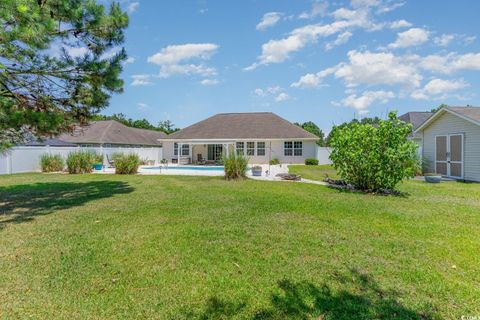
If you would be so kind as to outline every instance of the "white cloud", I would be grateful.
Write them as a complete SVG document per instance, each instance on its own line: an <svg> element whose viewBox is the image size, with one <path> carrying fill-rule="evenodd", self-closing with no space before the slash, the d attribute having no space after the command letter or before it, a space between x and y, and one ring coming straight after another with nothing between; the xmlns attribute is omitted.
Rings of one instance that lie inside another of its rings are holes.
<svg viewBox="0 0 480 320"><path fill-rule="evenodd" d="M291 87L304 88L310 88L317 87L321 84L321 80L325 77L334 73L335 73L338 68L336 67L331 67L333 68L328 68L319 72L315 74L310 73L305 75L301 77L298 81L291 84Z"/></svg>
<svg viewBox="0 0 480 320"><path fill-rule="evenodd" d="M405 2L397 2L387 1L387 3L380 5L377 11L378 14L387 13L392 11L396 9L405 5Z"/></svg>
<svg viewBox="0 0 480 320"><path fill-rule="evenodd" d="M254 91L254 94L258 96L266 96L270 94L275 94L283 90L282 89L280 86L272 86L264 89L260 88L256 88Z"/></svg>
<svg viewBox="0 0 480 320"><path fill-rule="evenodd" d="M434 42L436 45L443 46L445 47L449 45L451 41L455 39L456 36L453 34L441 34L443 35L434 38Z"/></svg>
<svg viewBox="0 0 480 320"><path fill-rule="evenodd" d="M147 74L140 74L136 75L133 75L131 76L133 80L131 84L133 86L143 86L150 85L152 84L151 79L151 75Z"/></svg>
<svg viewBox="0 0 480 320"><path fill-rule="evenodd" d="M204 79L200 81L200 85L201 84L205 86L212 86L217 84L220 82L216 79Z"/></svg>
<svg viewBox="0 0 480 320"><path fill-rule="evenodd" d="M138 103L137 104L137 108L140 110L144 110L148 108L149 106L145 103L140 102Z"/></svg>
<svg viewBox="0 0 480 320"><path fill-rule="evenodd" d="M204 76L209 76L216 75L216 71L215 68L208 67L202 64L181 64L184 62L191 60L208 60L214 54L215 54L219 46L211 43L202 43L198 44L171 45L163 48L157 53L147 58L148 62L160 65L159 77L164 78L179 74L187 74L185 75L198 74Z"/></svg>
<svg viewBox="0 0 480 320"><path fill-rule="evenodd" d="M277 24L277 23L280 19L282 15L282 13L278 12L269 12L265 14L264 15L261 21L256 25L256 29L259 30L264 30Z"/></svg>
<svg viewBox="0 0 480 320"><path fill-rule="evenodd" d="M381 90L379 91L365 91L362 95L358 96L355 94L350 95L341 101L341 104L355 109L360 113L358 114L363 114L368 113L368 109L371 104L378 101L380 103L384 104L390 99L395 97L394 93L390 91L385 91Z"/></svg>
<svg viewBox="0 0 480 320"><path fill-rule="evenodd" d="M293 30L284 38L275 40L270 40L262 45L262 52L257 58L258 61L243 69L246 71L251 71L262 65L266 65L276 63L280 63L288 59L292 53L302 50L306 46L317 42L319 38L324 38L341 33L345 33L340 37L339 41L347 39L355 28L362 28L371 31L380 30L385 24L376 24L370 15L371 7L378 4L378 1L358 1L355 3L356 9L340 8L334 11L331 15L335 21L328 24L311 24L300 27Z"/></svg>
<svg viewBox="0 0 480 320"><path fill-rule="evenodd" d="M418 61L419 67L430 72L435 73L451 74L452 73L464 70L480 70L480 53L469 53L463 54L451 53L446 55L431 55L424 57L415 57Z"/></svg>
<svg viewBox="0 0 480 320"><path fill-rule="evenodd" d="M468 45L472 43L476 40L476 36L465 36L464 35L463 40L466 46L467 45Z"/></svg>
<svg viewBox="0 0 480 320"><path fill-rule="evenodd" d="M282 102L290 99L290 96L286 93L283 92L281 93L275 97L275 101L278 102Z"/></svg>
<svg viewBox="0 0 480 320"><path fill-rule="evenodd" d="M208 12L208 8L203 8L199 10L200 15L201 14L206 14L204 13Z"/></svg>
<svg viewBox="0 0 480 320"><path fill-rule="evenodd" d="M298 19L312 19L318 16L322 16L326 13L328 6L328 2L324 1L314 1L312 5L310 12L303 12L299 15Z"/></svg>
<svg viewBox="0 0 480 320"><path fill-rule="evenodd" d="M127 12L130 14L134 12L138 9L140 3L137 1L135 1L131 3L127 6Z"/></svg>
<svg viewBox="0 0 480 320"><path fill-rule="evenodd" d="M336 39L334 41L330 42L329 42L325 45L325 49L328 50L332 49L333 47L341 45L347 43L350 38L353 34L351 32L347 31L338 35Z"/></svg>
<svg viewBox="0 0 480 320"><path fill-rule="evenodd" d="M429 33L427 30L420 28L412 28L408 30L397 34L397 38L395 42L387 46L393 49L399 48L403 48L413 46L417 46L422 44L429 40Z"/></svg>
<svg viewBox="0 0 480 320"><path fill-rule="evenodd" d="M436 78L428 82L422 89L412 92L411 97L415 99L424 99L424 100L433 98L436 96L446 97L446 95L457 90L467 87L469 85L463 80L445 80Z"/></svg>
<svg viewBox="0 0 480 320"><path fill-rule="evenodd" d="M130 56L130 57L127 58L123 63L124 65L133 63L135 62L135 58Z"/></svg>
<svg viewBox="0 0 480 320"><path fill-rule="evenodd" d="M391 53L372 53L368 51L362 52L354 50L348 53L349 62L339 64L334 77L344 79L348 87L352 87L360 85L399 85L407 88L412 87L418 87L422 78L416 67L406 59L402 57L398 57Z"/></svg>
<svg viewBox="0 0 480 320"><path fill-rule="evenodd" d="M403 20L397 20L390 23L390 28L392 29L396 29L410 27L413 25L411 23L407 21L402 19Z"/></svg>

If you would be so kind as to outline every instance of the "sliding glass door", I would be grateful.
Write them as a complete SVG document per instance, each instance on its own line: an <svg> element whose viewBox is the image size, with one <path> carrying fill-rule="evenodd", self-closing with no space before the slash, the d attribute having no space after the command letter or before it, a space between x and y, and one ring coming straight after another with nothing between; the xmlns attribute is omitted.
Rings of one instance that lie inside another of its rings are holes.
<svg viewBox="0 0 480 320"><path fill-rule="evenodd" d="M221 159L222 158L223 150L223 145L219 144L209 144L208 147L208 160L211 161L217 161Z"/></svg>

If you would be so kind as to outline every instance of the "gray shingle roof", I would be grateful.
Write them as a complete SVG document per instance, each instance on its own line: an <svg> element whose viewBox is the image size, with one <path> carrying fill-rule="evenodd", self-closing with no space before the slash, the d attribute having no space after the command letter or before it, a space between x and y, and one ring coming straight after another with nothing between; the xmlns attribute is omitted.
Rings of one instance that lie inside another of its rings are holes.
<svg viewBox="0 0 480 320"><path fill-rule="evenodd" d="M271 112L256 112L254 113L224 113L218 114L169 135L166 139L318 139L318 137L312 134Z"/></svg>
<svg viewBox="0 0 480 320"><path fill-rule="evenodd" d="M431 112L409 112L400 116L399 119L405 122L412 124L413 128L413 130L415 130L429 118L434 114Z"/></svg>
<svg viewBox="0 0 480 320"><path fill-rule="evenodd" d="M84 126L77 126L72 133L65 133L59 136L58 139L69 142L74 143L109 144L147 145L152 146L162 145L157 139L164 138L167 136L165 133L158 131L128 127L114 120L107 120L105 121L96 121Z"/></svg>
<svg viewBox="0 0 480 320"><path fill-rule="evenodd" d="M475 121L480 122L480 107L464 107L454 106L450 106L446 108L452 111L462 115L471 119Z"/></svg>

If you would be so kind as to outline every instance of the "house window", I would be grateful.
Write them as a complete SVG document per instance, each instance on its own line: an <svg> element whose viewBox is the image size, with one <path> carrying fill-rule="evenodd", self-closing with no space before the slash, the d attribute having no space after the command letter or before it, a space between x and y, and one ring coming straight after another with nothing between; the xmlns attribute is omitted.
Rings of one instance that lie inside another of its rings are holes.
<svg viewBox="0 0 480 320"><path fill-rule="evenodd" d="M294 144L294 156L302 156L303 150L303 145L302 141L295 141Z"/></svg>
<svg viewBox="0 0 480 320"><path fill-rule="evenodd" d="M182 147L181 156L189 156L189 153L190 149L188 144L182 144ZM174 155L177 156L178 156L178 143L174 143Z"/></svg>
<svg viewBox="0 0 480 320"><path fill-rule="evenodd" d="M244 153L244 142L236 142L236 149L237 155L243 155Z"/></svg>
<svg viewBox="0 0 480 320"><path fill-rule="evenodd" d="M257 142L257 156L265 156L265 142Z"/></svg>
<svg viewBox="0 0 480 320"><path fill-rule="evenodd" d="M295 142L289 141L285 141L284 144L284 155L287 156L302 156L303 154L303 145L302 141L293 141Z"/></svg>
<svg viewBox="0 0 480 320"><path fill-rule="evenodd" d="M247 155L252 156L256 155L255 154L255 142L247 142Z"/></svg>
<svg viewBox="0 0 480 320"><path fill-rule="evenodd" d="M289 141L285 141L284 144L284 155L287 156L292 156L293 154L293 142Z"/></svg>

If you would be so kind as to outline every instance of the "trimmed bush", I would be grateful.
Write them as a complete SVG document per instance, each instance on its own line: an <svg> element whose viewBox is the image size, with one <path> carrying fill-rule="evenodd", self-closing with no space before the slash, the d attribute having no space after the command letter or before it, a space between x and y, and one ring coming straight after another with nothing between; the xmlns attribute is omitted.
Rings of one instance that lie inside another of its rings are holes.
<svg viewBox="0 0 480 320"><path fill-rule="evenodd" d="M92 167L96 160L97 156L95 152L91 151L77 151L69 153L66 161L67 169L70 174L78 174L89 173L92 171Z"/></svg>
<svg viewBox="0 0 480 320"><path fill-rule="evenodd" d="M275 158L269 161L270 166L271 165L276 165L280 164L280 162L278 158Z"/></svg>
<svg viewBox="0 0 480 320"><path fill-rule="evenodd" d="M126 154L120 153L116 153L111 156L114 161L115 165L115 174L136 174L138 171L138 167L141 165L142 161L138 155L134 153Z"/></svg>
<svg viewBox="0 0 480 320"><path fill-rule="evenodd" d="M64 161L61 155L57 154L53 155L47 154L43 154L40 159L40 164L42 172L55 172L62 171L64 168Z"/></svg>
<svg viewBox="0 0 480 320"><path fill-rule="evenodd" d="M225 173L225 179L230 180L245 178L248 167L248 158L241 154L237 155L233 150L228 155L224 156L223 161Z"/></svg>
<svg viewBox="0 0 480 320"><path fill-rule="evenodd" d="M412 177L418 168L417 145L412 141L408 139L412 129L411 125L399 120L396 116L396 112L390 112L388 120L382 120L375 126L368 124L352 123L347 126L337 129L332 132L331 146L332 150L330 157L336 170L343 180L358 189L369 191L393 190L402 179Z"/></svg>
<svg viewBox="0 0 480 320"><path fill-rule="evenodd" d="M308 158L306 159L305 160L305 165L318 165L319 163L318 159L312 158Z"/></svg>

